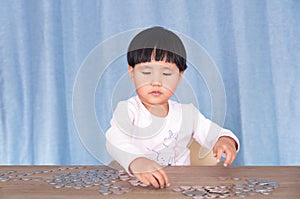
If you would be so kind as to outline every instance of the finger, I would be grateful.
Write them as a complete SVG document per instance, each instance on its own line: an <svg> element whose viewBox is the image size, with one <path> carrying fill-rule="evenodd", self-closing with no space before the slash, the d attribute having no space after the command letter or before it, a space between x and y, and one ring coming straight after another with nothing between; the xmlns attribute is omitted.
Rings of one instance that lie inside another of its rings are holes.
<svg viewBox="0 0 300 199"><path fill-rule="evenodd" d="M234 148L231 154L231 159L229 164L232 164L236 157L236 153L237 154L235 149Z"/></svg>
<svg viewBox="0 0 300 199"><path fill-rule="evenodd" d="M151 185L156 188L160 188L160 185L156 178L155 178L153 174L148 175L146 176L148 181L148 183L149 181Z"/></svg>
<svg viewBox="0 0 300 199"><path fill-rule="evenodd" d="M214 147L213 150L213 155L216 159L217 155L217 147Z"/></svg>
<svg viewBox="0 0 300 199"><path fill-rule="evenodd" d="M159 185L159 188L164 188L165 182L164 178L161 174L161 173L157 171L158 172L153 173L154 178L156 179Z"/></svg>
<svg viewBox="0 0 300 199"><path fill-rule="evenodd" d="M159 169L161 170L158 170L162 177L164 182L163 187L165 184L168 188L170 186L170 182L169 179L167 175L163 169Z"/></svg>
<svg viewBox="0 0 300 199"><path fill-rule="evenodd" d="M225 167L231 164L232 158L232 153L228 152L226 154L226 158L224 162L224 165Z"/></svg>
<svg viewBox="0 0 300 199"><path fill-rule="evenodd" d="M150 185L150 183L146 177L145 178L144 174L139 174L135 175L136 178L144 184L148 186Z"/></svg>
<svg viewBox="0 0 300 199"><path fill-rule="evenodd" d="M218 148L216 153L217 155L216 156L217 162L220 162L222 155L224 152L225 151L221 148Z"/></svg>
<svg viewBox="0 0 300 199"><path fill-rule="evenodd" d="M160 185L160 188L165 188L165 186L168 187L170 186L170 183L168 177L165 172L161 169L162 170L158 170L155 174L154 172L155 179L156 178Z"/></svg>

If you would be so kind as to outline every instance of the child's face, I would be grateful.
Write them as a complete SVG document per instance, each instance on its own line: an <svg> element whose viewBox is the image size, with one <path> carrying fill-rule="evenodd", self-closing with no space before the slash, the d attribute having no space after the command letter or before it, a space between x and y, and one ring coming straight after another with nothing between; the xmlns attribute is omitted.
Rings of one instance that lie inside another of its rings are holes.
<svg viewBox="0 0 300 199"><path fill-rule="evenodd" d="M158 105L164 108L168 109L168 101L175 91L182 77L183 73L184 72L180 72L176 64L162 61L153 61L137 64L133 68L129 66L128 69L131 78L135 85L136 91L139 97L148 110L153 107Z"/></svg>

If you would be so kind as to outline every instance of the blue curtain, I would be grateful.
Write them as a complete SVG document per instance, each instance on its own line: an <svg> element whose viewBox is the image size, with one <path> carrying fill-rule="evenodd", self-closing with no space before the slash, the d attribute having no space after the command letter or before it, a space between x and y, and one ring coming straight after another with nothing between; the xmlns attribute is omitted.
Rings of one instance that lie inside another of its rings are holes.
<svg viewBox="0 0 300 199"><path fill-rule="evenodd" d="M105 149L105 140L103 134L90 145L83 140L76 123L79 115L74 114L74 92L80 71L98 49L102 52L101 59L106 59L120 47L129 43L131 34L143 28L154 26L163 26L185 36L201 46L215 65L225 90L225 114L224 127L231 129L241 141L241 147L234 165L300 165L298 150L300 143L300 44L300 1L292 0L258 0L246 1L234 0L214 1L208 0L194 1L172 0L165 1L153 0L101 0L77 0L57 1L43 0L13 0L0 2L0 165L37 164L105 164L111 160ZM104 132L108 127L116 101L125 97L117 92L124 89L121 85L128 85L128 80L126 75L127 65L124 52L120 51L119 56L107 61L108 66L100 66L103 70L96 86L94 101L95 114L100 128ZM214 111L207 80L201 73L197 73L197 67L190 63L185 75L184 85L191 88L192 93L188 93L185 87L177 92L187 92L180 95L191 96L191 99L207 117L213 118ZM96 157L93 150L101 150ZM83 115L82 120L90 121ZM130 92L132 96L133 88L129 87Z"/></svg>

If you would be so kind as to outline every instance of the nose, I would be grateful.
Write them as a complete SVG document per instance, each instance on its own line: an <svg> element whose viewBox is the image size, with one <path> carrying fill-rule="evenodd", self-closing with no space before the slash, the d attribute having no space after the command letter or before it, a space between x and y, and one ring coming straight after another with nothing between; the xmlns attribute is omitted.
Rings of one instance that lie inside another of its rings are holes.
<svg viewBox="0 0 300 199"><path fill-rule="evenodd" d="M160 82L151 82L151 86L162 86Z"/></svg>
<svg viewBox="0 0 300 199"><path fill-rule="evenodd" d="M151 85L154 86L162 86L162 84L161 79L162 79L160 74L156 72L157 73L153 73L152 78Z"/></svg>

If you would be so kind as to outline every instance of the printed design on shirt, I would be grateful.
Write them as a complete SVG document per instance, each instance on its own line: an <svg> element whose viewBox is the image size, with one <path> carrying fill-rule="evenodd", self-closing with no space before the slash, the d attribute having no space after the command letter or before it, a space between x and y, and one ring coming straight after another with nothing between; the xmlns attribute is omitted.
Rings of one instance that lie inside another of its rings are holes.
<svg viewBox="0 0 300 199"><path fill-rule="evenodd" d="M178 154L176 150L178 137L178 134L173 133L170 129L168 132L168 134L163 140L163 144L162 142L163 148L163 149L158 151L158 150L147 148L149 151L153 152L150 156L149 158L161 164L162 165L176 165L176 158Z"/></svg>
<svg viewBox="0 0 300 199"><path fill-rule="evenodd" d="M164 138L164 140L163 144L165 147L169 147L169 146L174 140L176 143L178 136L178 134L174 134L170 129L168 132L168 137Z"/></svg>

